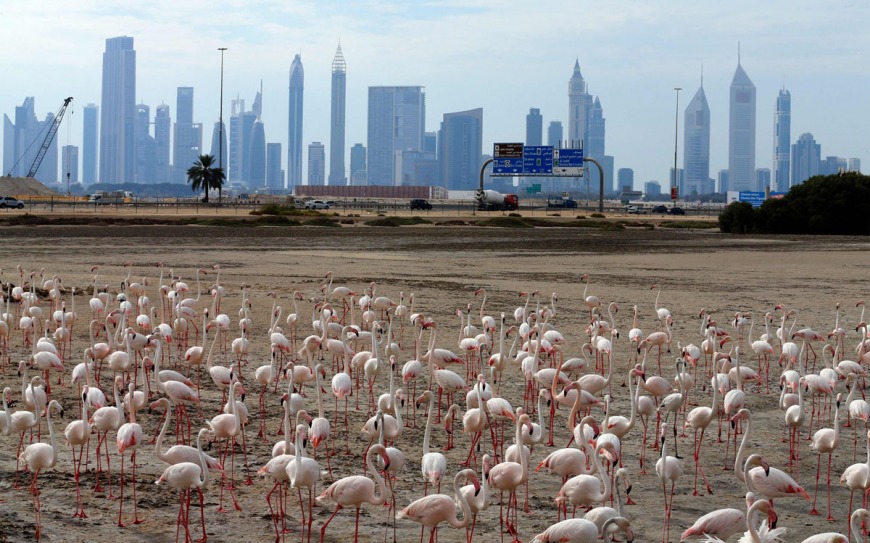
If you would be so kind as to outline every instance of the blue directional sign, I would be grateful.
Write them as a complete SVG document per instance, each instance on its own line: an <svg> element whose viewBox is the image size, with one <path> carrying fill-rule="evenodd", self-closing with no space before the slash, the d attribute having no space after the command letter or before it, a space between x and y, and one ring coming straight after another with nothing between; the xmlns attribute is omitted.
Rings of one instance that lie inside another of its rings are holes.
<svg viewBox="0 0 870 543"><path fill-rule="evenodd" d="M523 175L552 175L553 171L553 154L554 148L551 146L524 146L523 151Z"/></svg>
<svg viewBox="0 0 870 543"><path fill-rule="evenodd" d="M522 175L523 171L523 143L494 143L493 164L493 175L511 176Z"/></svg>
<svg viewBox="0 0 870 543"><path fill-rule="evenodd" d="M558 176L565 176L574 177L583 175L584 164L583 149L554 149L553 154L553 175Z"/></svg>
<svg viewBox="0 0 870 543"><path fill-rule="evenodd" d="M754 207L760 207L764 201L765 197L765 193L760 191L739 191L739 201L744 202L748 202Z"/></svg>

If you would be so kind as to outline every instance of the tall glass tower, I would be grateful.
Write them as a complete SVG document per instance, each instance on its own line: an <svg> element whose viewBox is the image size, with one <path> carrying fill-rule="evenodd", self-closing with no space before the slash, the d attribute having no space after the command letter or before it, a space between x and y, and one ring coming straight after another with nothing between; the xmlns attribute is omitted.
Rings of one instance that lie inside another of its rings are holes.
<svg viewBox="0 0 870 543"><path fill-rule="evenodd" d="M92 103L87 105L83 109L83 130L82 153L82 180L85 185L93 184L97 182L97 151L99 143L98 132L99 107Z"/></svg>
<svg viewBox="0 0 870 543"><path fill-rule="evenodd" d="M587 91L586 84L580 71L579 58L575 62L574 70L569 82L569 107L567 143L562 147L580 147L586 135L587 115L587 110L590 104L590 97Z"/></svg>
<svg viewBox="0 0 870 543"><path fill-rule="evenodd" d="M367 183L371 185L396 185L400 184L395 175L395 151L419 151L423 149L425 126L425 95L421 86L408 87L369 87L368 100L367 155L368 162Z"/></svg>
<svg viewBox="0 0 870 543"><path fill-rule="evenodd" d="M740 64L738 53L738 65L732 80L730 88L729 143L729 190L736 191L751 191L755 183L755 148L756 126L756 88Z"/></svg>
<svg viewBox="0 0 870 543"><path fill-rule="evenodd" d="M289 91L289 117L288 144L287 189L292 193L294 187L302 184L302 151L303 107L304 73L300 55L296 54L290 68Z"/></svg>
<svg viewBox="0 0 870 543"><path fill-rule="evenodd" d="M703 87L703 82L687 106L684 113L684 193L689 194L704 194L712 192L713 187L709 186L710 128L710 111Z"/></svg>
<svg viewBox="0 0 870 543"><path fill-rule="evenodd" d="M483 118L483 108L477 108L471 110L453 113L445 113L441 125L438 154L441 172L441 184L451 190L472 190L478 183L482 150Z"/></svg>
<svg viewBox="0 0 870 543"><path fill-rule="evenodd" d="M543 120L539 108L530 108L529 112L526 117L526 136L525 145L539 146L542 145L543 133Z"/></svg>
<svg viewBox="0 0 870 543"><path fill-rule="evenodd" d="M99 158L100 166L99 178L101 182L112 183L132 182L134 178L135 146L134 139L136 109L135 98L136 76L136 53L133 47L134 38L125 36L106 39L106 49L103 55L100 148Z"/></svg>
<svg viewBox="0 0 870 543"><path fill-rule="evenodd" d="M779 92L776 102L776 106L774 122L774 170L772 182L775 190L779 192L787 192L790 186L790 134L791 100L790 92L783 87Z"/></svg>
<svg viewBox="0 0 870 543"><path fill-rule="evenodd" d="M332 65L331 101L330 147L329 176L329 185L347 185L345 174L345 121L346 99L346 63L339 43Z"/></svg>

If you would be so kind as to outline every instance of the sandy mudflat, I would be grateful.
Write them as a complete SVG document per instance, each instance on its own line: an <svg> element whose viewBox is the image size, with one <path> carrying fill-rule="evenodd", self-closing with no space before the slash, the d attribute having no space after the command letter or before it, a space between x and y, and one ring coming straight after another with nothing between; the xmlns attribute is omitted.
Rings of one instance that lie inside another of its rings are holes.
<svg viewBox="0 0 870 543"><path fill-rule="evenodd" d="M867 295L867 238L736 238L713 233L631 229L612 233L559 228L524 230L457 227L369 228L262 228L228 229L204 227L115 226L107 227L8 227L0 232L1 281L19 283L15 265L61 276L65 287L87 288L92 284L91 265L99 264L99 283L115 294L126 273L123 262L133 263L133 280L148 279L147 293L153 304L158 302L158 260L193 287L195 268L221 264L220 281L226 292L221 308L232 320L230 338L238 337L239 285L249 283L254 325L249 363L243 369L249 409L256 418L258 390L252 383L255 368L269 362L268 324L272 300L265 295L274 290L285 315L293 311L292 292L298 289L306 298L298 305L301 338L311 334L312 297L318 297L325 272L333 270L336 283L360 292L374 280L378 294L396 299L414 293L417 309L438 322L437 346L458 351L459 321L453 311L472 303L474 324L479 322L480 299L472 291L484 286L488 293L485 314L507 313L510 322L521 291L540 290L542 304L550 304L550 293L558 297L552 322L565 338L564 356L579 356L588 320L580 274L590 274L589 293L621 305L615 321L622 334L614 343L613 413L629 416L628 389L618 386L627 372L632 306L640 308L639 326L647 334L658 329L651 284L662 285L661 303L674 315L673 344L701 343L698 314L703 306L727 331L736 311L753 311L758 318L778 303L797 311L797 328L810 327L826 334L834 327L835 305L841 303L840 325L847 331L847 354L853 359L860 311L854 303ZM148 445L139 450L139 505L144 524L117 529L118 503L92 492L94 481L93 451L88 473L84 474L87 520L72 519L75 488L69 447L63 443L62 428L80 414L74 389L51 387L66 411L55 428L60 453L57 467L41 475L44 541L174 541L177 498L172 489L152 484L164 468ZM692 497L691 436L678 441L685 472L676 486L671 534L672 541L702 513L721 507L742 507L744 490L730 470L722 471L724 450L714 431L705 438L701 457L715 494ZM242 512L217 513L219 483L214 480L205 494L209 541L267 541L275 537L264 495L272 484L255 477L253 486L239 485L237 492ZM820 516L809 516L810 503L795 499L776 500L781 525L791 528L787 541L799 541L812 533L845 529L849 494L835 482L852 460L852 428L843 428L833 462L832 493L835 522L826 522L824 470L819 499ZM661 485L653 470L658 451L646 450L649 474L640 476L638 462L644 426L638 424L623 441L624 463L632 475L634 505L626 507L639 542L660 540L662 509ZM762 453L770 464L786 470L789 444L781 442L783 413L777 408L779 368L773 361L769 396L748 387L747 402L753 413L753 431L747 450ZM32 541L33 505L27 489L11 489L17 436L0 437L0 541ZM530 479L530 513L519 512L520 540L527 541L556 520L553 500L560 485L557 477L533 472ZM396 443L408 460L395 485L400 508L422 495L420 464L424 417L420 416L416 428L405 428ZM267 462L281 414L278 392L266 396L270 434L266 443L256 439L257 421L254 417L246 433L251 473ZM361 472L365 412L351 412L351 457L340 453L331 459L336 478ZM76 297L77 320L65 381L88 343L89 295ZM383 541L386 531L386 507L363 506L360 541ZM475 539L492 542L498 535L498 493L492 492L490 509L480 514ZM456 449L447 453L449 479L441 490L452 494L451 481L466 453L469 441L457 424ZM353 510L340 512L328 529L327 541L348 541L353 531ZM802 435L800 482L813 494L816 457ZM509 370L500 392L515 406L521 405L523 377L517 366ZM14 410L24 409L16 369L5 362L0 384L13 388ZM204 417L216 415L220 394L205 374ZM19 331L12 331L8 351L13 366L28 354ZM408 520L397 522L397 541L417 541L420 527ZM556 412L556 446L565 446L569 438L565 408ZM137 418L150 440L160 415L140 412ZM400 363L413 358L413 337L405 326ZM319 539L319 528L333 509L316 507L312 542ZM461 531L443 526L439 536L443 542L464 540ZM709 405L711 392L694 387L690 402ZM432 445L441 448L447 441L442 424L432 431ZM531 456L533 467L555 448L538 445ZM674 379L673 356L664 356L664 378ZM288 523L299 524L298 504L291 498ZM317 412L313 386L307 386L307 409ZM388 391L386 371L375 384L376 393ZM325 397L326 415L333 418L332 392ZM648 375L657 373L654 350L648 360ZM119 459L111 443L114 484ZM228 364L232 353L216 355L215 363ZM332 428L337 443L345 441L341 426ZM109 391L110 372L104 372L100 387ZM194 429L203 426L203 419L194 416ZM604 411L595 408L592 413L600 422ZM756 322L753 339L765 330ZM858 457L866 443L858 436ZM197 520L192 527L195 538L200 533ZM286 540L298 540L296 530ZM48 313L47 299L40 306Z"/></svg>

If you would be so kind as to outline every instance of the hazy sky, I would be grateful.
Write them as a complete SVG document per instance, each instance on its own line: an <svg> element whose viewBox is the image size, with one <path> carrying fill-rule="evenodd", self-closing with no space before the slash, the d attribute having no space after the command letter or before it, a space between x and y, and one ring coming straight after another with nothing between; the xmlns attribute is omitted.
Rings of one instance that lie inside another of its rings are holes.
<svg viewBox="0 0 870 543"><path fill-rule="evenodd" d="M545 126L554 119L567 124L567 87L577 57L591 94L600 96L606 120L606 153L615 156L615 168L633 167L636 186L653 179L666 183L673 162L675 87L681 87L679 164L682 168L683 109L703 81L711 112L711 177L727 166L729 86L737 63L737 43L741 43L742 65L757 88L757 167L772 167L774 107L778 90L784 86L792 93L792 143L804 132L812 132L823 154L861 158L864 169L870 168L868 71L870 4L862 1L780 0L715 2L627 0L606 1L414 0L125 0L121 2L32 0L0 4L0 112L11 116L26 96L35 96L38 118L57 110L66 96L75 97L73 112L58 132L59 145L81 145L82 106L100 102L102 54L106 37L133 36L137 57L137 103L170 105L174 121L177 86L195 86L194 121L204 122L204 150L210 150L211 128L219 115L220 47L228 47L225 57L224 118L229 118L230 99L239 95L249 108L262 79L264 94L263 114L267 141L282 143L286 169L289 67L295 53L301 52L305 73L304 141L329 142L330 65L340 39L347 62L347 148L366 141L367 87L379 85L425 85L427 130L436 130L445 112L484 108L484 152L491 152L493 142L523 141L529 107L540 108Z"/></svg>

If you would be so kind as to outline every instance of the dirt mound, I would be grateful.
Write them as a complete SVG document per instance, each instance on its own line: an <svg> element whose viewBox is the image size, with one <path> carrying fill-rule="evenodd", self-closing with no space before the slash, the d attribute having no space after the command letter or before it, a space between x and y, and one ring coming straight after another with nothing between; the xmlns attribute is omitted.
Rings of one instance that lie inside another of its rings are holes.
<svg viewBox="0 0 870 543"><path fill-rule="evenodd" d="M56 195L57 193L38 181L32 178L20 177L0 177L0 195L19 196L41 195L46 196Z"/></svg>

